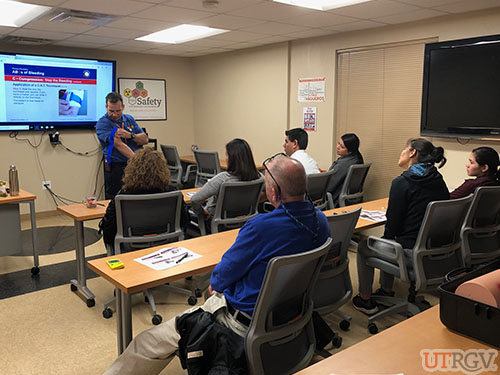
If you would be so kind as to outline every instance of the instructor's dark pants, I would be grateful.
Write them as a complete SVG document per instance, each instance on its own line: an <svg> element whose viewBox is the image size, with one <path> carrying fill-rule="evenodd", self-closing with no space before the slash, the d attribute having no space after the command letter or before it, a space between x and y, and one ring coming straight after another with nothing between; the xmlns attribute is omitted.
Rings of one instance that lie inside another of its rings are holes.
<svg viewBox="0 0 500 375"><path fill-rule="evenodd" d="M122 184L122 179L124 174L124 170L127 163L125 162L113 162L113 163L106 165L104 173L105 189L105 199L110 199L114 198L121 188Z"/></svg>

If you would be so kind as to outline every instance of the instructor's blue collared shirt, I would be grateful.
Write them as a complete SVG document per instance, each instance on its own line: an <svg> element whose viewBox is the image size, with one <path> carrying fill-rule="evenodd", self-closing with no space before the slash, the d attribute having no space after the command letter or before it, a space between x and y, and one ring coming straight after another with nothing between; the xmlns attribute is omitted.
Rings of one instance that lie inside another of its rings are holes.
<svg viewBox="0 0 500 375"><path fill-rule="evenodd" d="M106 156L110 145L109 136L112 130L117 126L115 122L109 118L108 114L106 114L100 118L96 124L96 132L102 148L103 154ZM119 125L123 120L123 128L130 132L137 134L143 133L143 131L132 116L126 114L122 114L122 118L118 122ZM127 158L114 148L112 150L110 162L127 162ZM126 139L125 142L134 152L138 149L137 143L130 139Z"/></svg>
<svg viewBox="0 0 500 375"><path fill-rule="evenodd" d="M261 214L247 222L240 230L234 244L226 252L213 271L210 282L213 290L224 293L225 297L233 307L246 313L252 315L263 280L268 262L274 257L294 254L311 250L323 244L330 235L330 231L327 219L323 213L316 209L316 213L319 223L319 232L316 242L313 242L311 233L298 226L285 212L281 206L270 213ZM309 228L315 231L316 223L314 223L310 202L288 202L286 206L290 213Z"/></svg>

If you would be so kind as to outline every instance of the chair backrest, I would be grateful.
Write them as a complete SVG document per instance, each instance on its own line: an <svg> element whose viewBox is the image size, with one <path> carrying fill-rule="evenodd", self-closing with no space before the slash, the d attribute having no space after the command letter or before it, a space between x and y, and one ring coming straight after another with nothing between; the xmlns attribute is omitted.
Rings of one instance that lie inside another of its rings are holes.
<svg viewBox="0 0 500 375"><path fill-rule="evenodd" d="M366 163L364 164L359 164L351 165L348 172L343 184L339 197L339 206L342 207L348 205L355 204L363 202L363 188L365 180L371 165L371 163Z"/></svg>
<svg viewBox="0 0 500 375"><path fill-rule="evenodd" d="M197 166L197 172L196 176L195 187L200 187L204 185L208 180L216 175L221 172L219 157L217 151L207 151L193 150Z"/></svg>
<svg viewBox="0 0 500 375"><path fill-rule="evenodd" d="M361 206L355 210L345 213L327 216L332 238L332 245L319 274L313 294L314 310L322 314L328 313L336 310L349 301L352 295L352 285L349 270L349 265L348 250L353 233L361 211Z"/></svg>
<svg viewBox="0 0 500 375"><path fill-rule="evenodd" d="M313 250L293 255L274 257L268 264L263 282L245 340L245 346L249 374L291 374L307 366L313 356L315 347L315 340L312 319L313 304L311 299L312 293L318 274L331 245L331 237L321 246Z"/></svg>
<svg viewBox="0 0 500 375"><path fill-rule="evenodd" d="M329 208L329 204L327 196L328 191L327 190L329 182L334 172L333 170L328 172L316 173L307 175L307 192L309 196L317 209L324 210Z"/></svg>
<svg viewBox="0 0 500 375"><path fill-rule="evenodd" d="M464 266L461 250L461 241L460 234L463 223L473 197L472 194L468 196L460 199L430 202L427 207L426 211L412 254L414 276L409 278L415 280L416 290L422 291L428 289L433 289L443 282L446 275L449 271Z"/></svg>
<svg viewBox="0 0 500 375"><path fill-rule="evenodd" d="M180 191L169 192L153 194L133 195L117 195L115 198L117 222L117 233L115 237L115 253L120 253L122 247L126 250L148 247L160 244L181 240L183 239L183 232L180 226L180 217L183 197Z"/></svg>
<svg viewBox="0 0 500 375"><path fill-rule="evenodd" d="M261 194L264 184L264 180L262 177L258 179L250 181L224 182L221 186L214 215L211 222L211 227L212 233L216 233L220 231L220 226L223 225L227 229L232 229L240 227L247 221L254 217L258 214L258 206Z"/></svg>
<svg viewBox="0 0 500 375"><path fill-rule="evenodd" d="M182 164L180 160L176 146L170 145L160 145L164 156L167 162L168 167L171 173L171 182L178 185L182 184L182 179L183 171Z"/></svg>
<svg viewBox="0 0 500 375"><path fill-rule="evenodd" d="M462 240L462 248L465 264L468 266L480 264L494 259L500 257L500 186L487 186L480 187L475 191L473 200L464 222L461 234Z"/></svg>

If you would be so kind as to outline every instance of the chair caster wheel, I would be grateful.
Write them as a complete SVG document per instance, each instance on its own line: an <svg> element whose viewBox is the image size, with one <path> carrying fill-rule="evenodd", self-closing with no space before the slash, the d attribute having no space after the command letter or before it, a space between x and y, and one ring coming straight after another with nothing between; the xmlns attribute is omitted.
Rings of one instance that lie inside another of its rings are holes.
<svg viewBox="0 0 500 375"><path fill-rule="evenodd" d="M346 331L349 330L350 326L350 322L347 320L342 320L339 324L339 326L342 331Z"/></svg>
<svg viewBox="0 0 500 375"><path fill-rule="evenodd" d="M70 289L72 292L76 292L78 289L74 284L70 284Z"/></svg>
<svg viewBox="0 0 500 375"><path fill-rule="evenodd" d="M190 296L188 299L188 304L192 306L196 305L197 301L197 298L194 296Z"/></svg>
<svg viewBox="0 0 500 375"><path fill-rule="evenodd" d="M371 334L375 334L378 333L378 328L375 323L371 323L368 325L368 329Z"/></svg>
<svg viewBox="0 0 500 375"><path fill-rule="evenodd" d="M158 314L157 314L155 315L154 315L152 319L152 323L155 325L159 325L162 321L162 316Z"/></svg>
<svg viewBox="0 0 500 375"><path fill-rule="evenodd" d="M102 313L103 317L106 319L108 319L112 317L113 313L113 311L109 308L105 308Z"/></svg>
<svg viewBox="0 0 500 375"><path fill-rule="evenodd" d="M336 333L333 339L332 338L332 343L333 347L338 348L340 348L342 344L342 337L341 337L337 334Z"/></svg>
<svg viewBox="0 0 500 375"><path fill-rule="evenodd" d="M86 301L87 307L89 307L90 308L95 306L95 300L93 299L87 299Z"/></svg>
<svg viewBox="0 0 500 375"><path fill-rule="evenodd" d="M200 297L202 297L202 293L200 289L198 288L196 288L194 292L195 296L199 298Z"/></svg>
<svg viewBox="0 0 500 375"><path fill-rule="evenodd" d="M35 266L36 267L32 267L31 270L32 276L34 276L38 275L40 271L39 267Z"/></svg>

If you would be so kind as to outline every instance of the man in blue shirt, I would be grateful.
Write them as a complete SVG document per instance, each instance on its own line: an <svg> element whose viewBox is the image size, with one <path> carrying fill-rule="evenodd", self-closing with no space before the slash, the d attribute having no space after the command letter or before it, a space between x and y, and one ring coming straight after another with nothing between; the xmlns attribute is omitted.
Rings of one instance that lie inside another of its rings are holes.
<svg viewBox="0 0 500 375"><path fill-rule="evenodd" d="M277 256L294 254L311 250L322 245L330 235L328 221L322 212L314 208L311 202L305 199L306 185L306 174L300 161L281 156L264 162L265 168L266 194L269 201L275 208L273 212L259 215L245 224L240 230L234 244L227 251L213 271L209 291L211 295L202 306L191 308L187 313L199 308L212 313L219 322L241 336L246 334L269 260ZM178 346L179 335L175 327L175 317L166 322L141 333L132 341L124 352L104 374L159 374L174 356Z"/></svg>
<svg viewBox="0 0 500 375"><path fill-rule="evenodd" d="M148 138L132 116L123 114L124 105L122 97L118 92L111 92L106 97L106 107L107 113L99 119L96 125L96 132L102 148L105 159L104 179L105 181L105 199L111 199L116 195L122 186L122 178L127 161L140 146L148 143Z"/></svg>

